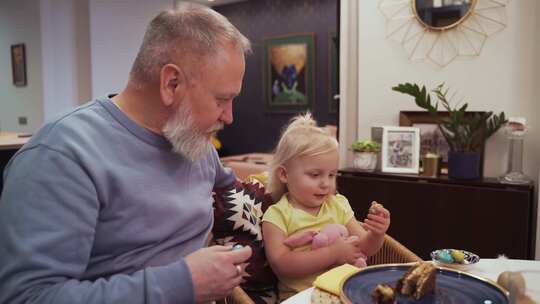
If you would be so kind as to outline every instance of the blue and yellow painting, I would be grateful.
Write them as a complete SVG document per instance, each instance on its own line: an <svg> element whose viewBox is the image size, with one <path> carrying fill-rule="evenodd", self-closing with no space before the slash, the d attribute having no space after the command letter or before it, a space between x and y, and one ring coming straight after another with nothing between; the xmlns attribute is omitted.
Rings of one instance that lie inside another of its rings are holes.
<svg viewBox="0 0 540 304"><path fill-rule="evenodd" d="M270 39L266 40L265 57L265 84L268 101L268 106L271 111L301 111L309 108L313 97L313 35L298 35Z"/></svg>

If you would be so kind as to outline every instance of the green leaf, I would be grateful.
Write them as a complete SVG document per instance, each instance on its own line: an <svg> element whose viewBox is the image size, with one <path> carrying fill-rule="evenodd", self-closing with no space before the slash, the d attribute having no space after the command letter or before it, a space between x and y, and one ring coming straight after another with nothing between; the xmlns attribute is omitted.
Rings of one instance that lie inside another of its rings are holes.
<svg viewBox="0 0 540 304"><path fill-rule="evenodd" d="M354 142L351 146L351 149L355 152L379 152L380 150L380 144L374 141L370 140L361 140L363 141L358 141Z"/></svg>
<svg viewBox="0 0 540 304"><path fill-rule="evenodd" d="M403 83L391 88L393 90L413 97L417 106L427 111L437 124L439 129L449 145L451 151L476 151L485 141L508 122L503 111L497 115L493 115L493 112L489 111L482 114L477 113L471 114L467 114L468 103L464 103L460 106L452 106L451 102L448 96L450 91L443 83L438 85L430 91L437 97L437 101L433 102L425 86L420 86L413 83ZM448 117L443 117L439 114L438 109L439 103L446 112L448 112Z"/></svg>

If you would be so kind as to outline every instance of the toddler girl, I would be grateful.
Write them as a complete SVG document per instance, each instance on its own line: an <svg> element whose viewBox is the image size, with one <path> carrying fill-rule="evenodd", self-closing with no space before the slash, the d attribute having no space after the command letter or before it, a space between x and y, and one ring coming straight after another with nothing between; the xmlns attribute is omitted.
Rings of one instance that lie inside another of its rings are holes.
<svg viewBox="0 0 540 304"><path fill-rule="evenodd" d="M268 261L279 280L279 299L283 300L298 292L310 287L317 276L331 268L345 263L354 264L359 258L376 253L382 245L383 239L390 223L390 213L380 204L373 202L368 215L362 224L357 221L347 199L343 196L336 193L336 177L338 165L338 141L322 128L318 127L311 115L308 113L294 118L282 134L270 166L269 179L267 189L275 200L279 200L264 213L262 226L264 244ZM312 250L310 245L293 248L287 246L286 240L290 235L308 231L314 234L327 224L343 224L351 237L338 239L328 246Z"/></svg>

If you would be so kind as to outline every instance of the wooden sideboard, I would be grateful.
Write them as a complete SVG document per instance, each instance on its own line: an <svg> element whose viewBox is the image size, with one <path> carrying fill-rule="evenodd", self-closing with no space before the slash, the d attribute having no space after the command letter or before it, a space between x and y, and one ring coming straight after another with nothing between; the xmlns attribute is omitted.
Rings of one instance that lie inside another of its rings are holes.
<svg viewBox="0 0 540 304"><path fill-rule="evenodd" d="M384 204L391 213L391 224L388 233L424 259L430 259L429 255L433 250L443 248L458 248L473 252L484 258L496 258L500 253L515 259L534 259L535 252L537 203L534 199L534 185L510 185L499 183L494 177L476 181L463 181L451 180L444 176L436 178L423 177L418 175L405 175L376 172L364 172L353 169L345 169L340 171L337 182L339 192L347 197L359 220L364 218L371 202L375 200Z"/></svg>
<svg viewBox="0 0 540 304"><path fill-rule="evenodd" d="M0 196L2 191L3 185L3 172L4 168L7 164L12 156L28 141L31 135L26 133L4 132L0 132Z"/></svg>

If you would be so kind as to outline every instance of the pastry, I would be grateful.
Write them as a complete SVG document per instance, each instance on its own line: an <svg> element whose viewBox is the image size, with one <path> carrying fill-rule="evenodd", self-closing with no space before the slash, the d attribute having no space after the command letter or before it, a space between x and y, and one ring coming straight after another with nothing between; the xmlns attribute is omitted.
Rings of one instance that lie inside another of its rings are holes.
<svg viewBox="0 0 540 304"><path fill-rule="evenodd" d="M372 295L373 303L378 304L394 304L395 302L395 298L396 298L394 290L389 286L385 284L378 284L374 290L373 291Z"/></svg>
<svg viewBox="0 0 540 304"><path fill-rule="evenodd" d="M382 213L379 208L383 208L383 205L379 203L375 202L372 202L372 203L369 209L368 208L368 213L372 214L381 215Z"/></svg>
<svg viewBox="0 0 540 304"><path fill-rule="evenodd" d="M311 296L311 304L342 304L342 303L338 296L337 296L325 291L318 288L314 288L314 289Z"/></svg>
<svg viewBox="0 0 540 304"><path fill-rule="evenodd" d="M436 269L431 262L422 262L417 264L412 267L404 274L402 278L398 280L396 287L396 291L404 295L411 296L417 300L421 298L426 294L434 292L436 284Z"/></svg>

